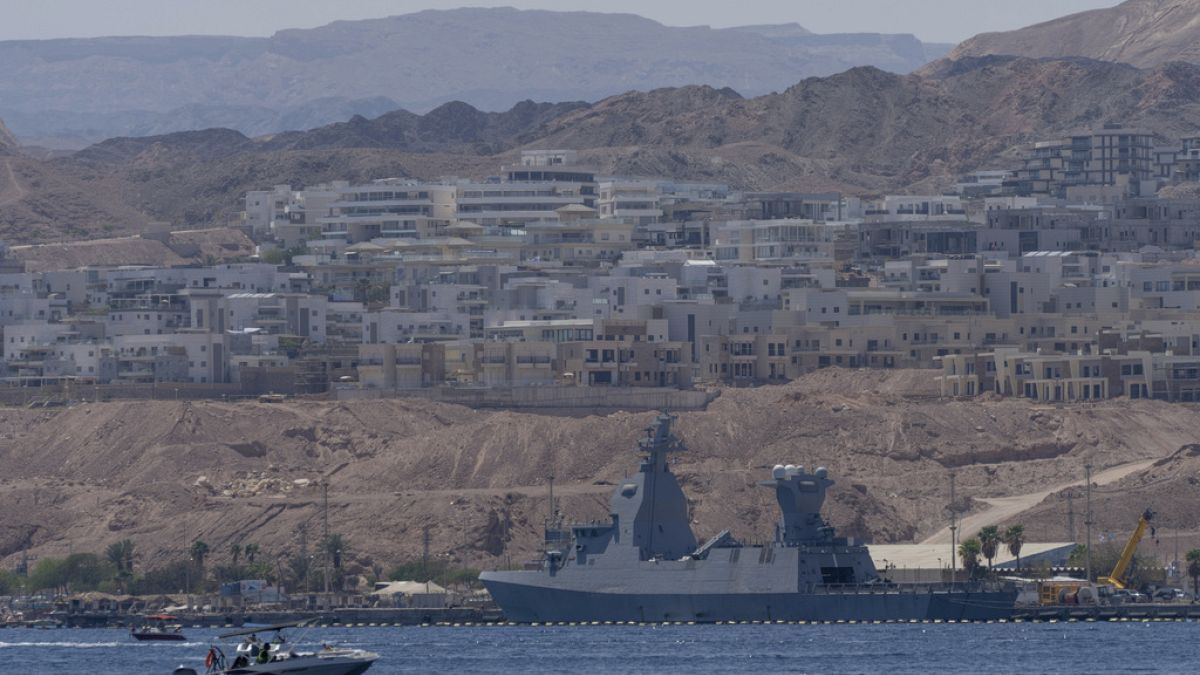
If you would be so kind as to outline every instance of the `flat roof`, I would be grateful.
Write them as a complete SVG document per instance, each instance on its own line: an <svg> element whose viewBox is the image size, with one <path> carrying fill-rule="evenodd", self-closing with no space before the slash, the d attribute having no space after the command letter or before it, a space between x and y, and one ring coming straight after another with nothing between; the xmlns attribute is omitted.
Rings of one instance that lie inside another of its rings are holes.
<svg viewBox="0 0 1200 675"><path fill-rule="evenodd" d="M951 544L943 544L884 544L868 546L871 556L877 567L882 568L885 563L901 568L937 569L950 566ZM1063 549L1068 553L1076 546L1071 542L1025 542L1021 550L1022 560ZM993 565L1000 565L1015 561L1015 557L1008 553L1007 548L1002 546L993 560Z"/></svg>
<svg viewBox="0 0 1200 675"><path fill-rule="evenodd" d="M553 319L551 320L522 320L504 321L487 327L487 330L492 330L508 328L543 327L551 327L558 326L562 327L575 326L593 326L595 322L591 319Z"/></svg>

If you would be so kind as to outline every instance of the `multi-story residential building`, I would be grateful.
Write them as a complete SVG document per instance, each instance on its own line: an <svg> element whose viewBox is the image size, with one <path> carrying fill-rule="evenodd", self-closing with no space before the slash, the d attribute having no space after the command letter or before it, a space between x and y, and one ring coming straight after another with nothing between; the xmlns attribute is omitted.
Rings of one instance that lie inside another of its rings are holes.
<svg viewBox="0 0 1200 675"><path fill-rule="evenodd" d="M620 219L640 228L659 222L663 216L659 182L647 180L607 180L599 182L596 206L599 217L607 219Z"/></svg>
<svg viewBox="0 0 1200 675"><path fill-rule="evenodd" d="M808 220L779 219L775 220L730 221L714 224L712 235L712 256L714 260L746 263L779 261L794 262L849 260L853 253L856 228L845 222L816 222Z"/></svg>
<svg viewBox="0 0 1200 675"><path fill-rule="evenodd" d="M321 237L341 239L349 243L365 242L378 238L416 239L440 236L455 219L457 188L452 185L429 184L397 179L385 179L366 185L348 186L340 189L337 200L328 204L328 213L317 216L316 220L321 226Z"/></svg>
<svg viewBox="0 0 1200 675"><path fill-rule="evenodd" d="M470 334L470 323L471 319L470 315L454 312L412 312L394 308L384 308L379 310L366 312L363 316L363 340L365 344L412 343L443 341L468 338Z"/></svg>
<svg viewBox="0 0 1200 675"><path fill-rule="evenodd" d="M525 180L508 182L460 183L456 185L456 218L485 226L519 228L531 222L559 220L559 209L569 205L575 205L594 208L594 178L589 174L565 174L581 180L569 181L558 181L547 179L537 181ZM515 171L516 176L545 175L547 171Z"/></svg>
<svg viewBox="0 0 1200 675"><path fill-rule="evenodd" d="M1114 125L1106 125L1101 128L1075 134L1066 139L1040 142L1027 154L1010 185L1018 194L1041 194L1063 197L1075 192L1086 195L1082 188L1112 188L1113 197L1142 194L1144 184L1153 184L1155 176L1153 135L1147 131ZM1090 194L1103 194L1094 191Z"/></svg>
<svg viewBox="0 0 1200 675"><path fill-rule="evenodd" d="M592 341L558 343L557 365L560 372L570 374L572 382L585 386L663 387L685 388L691 386L693 369L690 360L690 346L680 342L656 340L645 322L606 321Z"/></svg>

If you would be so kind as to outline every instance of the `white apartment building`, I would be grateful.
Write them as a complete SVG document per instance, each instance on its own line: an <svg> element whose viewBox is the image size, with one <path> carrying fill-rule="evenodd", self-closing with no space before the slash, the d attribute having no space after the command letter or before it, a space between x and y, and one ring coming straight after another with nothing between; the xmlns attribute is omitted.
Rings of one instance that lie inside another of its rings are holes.
<svg viewBox="0 0 1200 675"><path fill-rule="evenodd" d="M846 223L816 222L809 220L780 219L776 220L740 220L714 223L712 230L712 258L718 262L729 261L748 263L759 261L789 261L832 260L838 257L838 242L854 235L853 225ZM847 255L852 244L846 242Z"/></svg>
<svg viewBox="0 0 1200 675"><path fill-rule="evenodd" d="M867 212L867 215L892 220L953 220L961 221L966 219L966 209L961 197L945 195L889 195L884 197L883 201Z"/></svg>
<svg viewBox="0 0 1200 675"><path fill-rule="evenodd" d="M321 226L321 237L342 240L350 244L381 238L417 239L438 236L455 220L455 200L457 191L454 186L393 179L385 179L365 185L348 186L338 191L337 199L328 204L328 213L316 217Z"/></svg>
<svg viewBox="0 0 1200 675"><path fill-rule="evenodd" d="M598 183L598 198L596 203L599 217L609 219L621 219L639 227L658 222L663 214L659 182L650 180L608 180Z"/></svg>
<svg viewBox="0 0 1200 675"><path fill-rule="evenodd" d="M441 341L468 338L470 334L470 315L453 312L414 312L393 308L385 308L378 311L367 312L363 316L363 342L368 344L393 343L397 344Z"/></svg>
<svg viewBox="0 0 1200 675"><path fill-rule="evenodd" d="M530 222L557 221L559 217L558 209L570 205L588 206L593 199L583 193L588 184L581 182L527 182L461 183L456 186L456 218L485 226L518 228Z"/></svg>
<svg viewBox="0 0 1200 675"><path fill-rule="evenodd" d="M189 382L199 384L229 382L228 373L226 335L195 331L161 335L136 335L118 336L111 339L113 352L118 364L118 380L132 382Z"/></svg>

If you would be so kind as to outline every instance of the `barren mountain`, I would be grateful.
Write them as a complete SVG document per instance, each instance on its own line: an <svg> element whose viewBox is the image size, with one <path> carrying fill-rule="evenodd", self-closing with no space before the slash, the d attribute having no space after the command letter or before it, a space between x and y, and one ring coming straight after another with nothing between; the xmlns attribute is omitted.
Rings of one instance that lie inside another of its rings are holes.
<svg viewBox="0 0 1200 675"><path fill-rule="evenodd" d="M96 549L132 537L145 567L179 558L194 539L204 539L220 559L234 542L255 541L269 554L295 554L302 528L308 526L310 545L319 531L321 497L311 480L330 476L330 529L345 536L353 560L385 564L419 556L423 528L430 527L433 553L478 565L524 558L536 549L547 508L545 480L552 473L563 512L573 519L603 518L612 483L636 467L635 441L653 414L616 414L575 418L470 409L413 400L338 402L303 401L275 404L165 401L86 403L55 411L0 409L0 558L9 561L26 549L39 556ZM778 514L770 492L754 486L777 462L828 466L837 483L828 506L829 517L848 534L883 542L917 541L943 527L949 470L956 472L960 493L980 511L985 499L1049 490L1080 478L1085 461L1103 469L1176 456L1180 448L1195 441L1200 410L1145 400L1046 409L1021 400L949 402L909 397L930 390L929 371L871 372L827 370L782 387L727 391L705 411L681 414L677 430L690 448L676 463L701 537L730 527L740 537L767 538ZM1190 528L1200 527L1200 493L1132 480L1106 488L1130 498L1096 514L1099 528L1127 531L1146 502ZM1062 524L1052 517L1027 519L1030 540L1062 539Z"/></svg>
<svg viewBox="0 0 1200 675"><path fill-rule="evenodd" d="M951 52L949 59L997 54L1055 58L1080 57L1131 64L1139 67L1150 68L1174 61L1200 63L1200 0L1128 0L1114 7L1083 12L1013 31L981 34L962 43Z"/></svg>
<svg viewBox="0 0 1200 675"><path fill-rule="evenodd" d="M223 225L237 214L243 192L281 183L302 186L335 179L362 180L391 176L428 179L493 175L523 148L573 148L601 172L725 182L742 189L839 190L856 194L942 189L968 170L1011 166L1019 146L1112 121L1146 127L1170 141L1200 127L1200 66L1177 62L1142 71L1124 64L1084 59L1055 60L994 56L940 62L919 75L897 75L866 66L825 78L809 78L775 94L746 99L731 89L694 86L625 93L594 103L521 103L503 113L486 113L463 103L445 104L423 115L398 110L371 120L359 117L307 131L252 138L224 128L147 137L111 139L67 157L42 162L26 157L12 159L13 175L0 174L0 237L31 243L50 237L135 233L146 220L166 220L181 228Z"/></svg>
<svg viewBox="0 0 1200 675"><path fill-rule="evenodd" d="M17 147L17 140L6 126L2 120L0 120L0 153L9 152L13 150Z"/></svg>
<svg viewBox="0 0 1200 675"><path fill-rule="evenodd" d="M22 140L50 147L91 142L112 136L148 135L221 126L255 135L316 126L360 114L371 118L399 107L421 112L458 99L488 110L505 109L522 100L594 100L628 90L703 83L734 87L752 96L778 90L807 75L827 75L859 65L872 65L904 74L947 52L949 45L925 45L911 35L814 35L793 24L725 29L669 27L634 15L471 8L417 13L363 21L340 21L316 29L280 31L268 38L204 37L128 37L0 42L0 113Z"/></svg>

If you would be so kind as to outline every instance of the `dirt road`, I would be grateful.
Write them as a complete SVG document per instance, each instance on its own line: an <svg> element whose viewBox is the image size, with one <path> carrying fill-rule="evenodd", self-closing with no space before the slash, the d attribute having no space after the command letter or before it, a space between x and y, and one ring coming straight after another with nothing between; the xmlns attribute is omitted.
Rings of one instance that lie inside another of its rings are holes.
<svg viewBox="0 0 1200 675"><path fill-rule="evenodd" d="M13 168L11 159L5 159L3 172L5 176L3 184L0 184L0 207L18 202L28 194L28 189L21 185L17 177Z"/></svg>
<svg viewBox="0 0 1200 675"><path fill-rule="evenodd" d="M960 521L960 532L970 536L977 532L984 526L1004 522L1042 502L1045 498L1054 493L1070 487L1084 485L1083 478L1058 485L1048 490L1009 497L984 499L978 500L988 504L990 508L971 515ZM1093 478L1093 484L1101 486L1115 482L1131 474L1149 467L1156 461L1152 459L1115 466L1095 474ZM947 527L921 542L927 544L951 543L951 530Z"/></svg>

